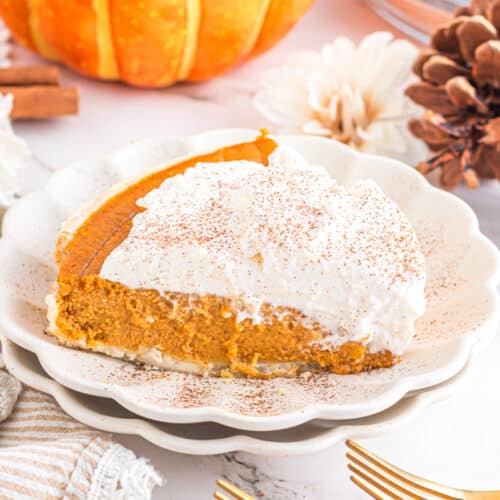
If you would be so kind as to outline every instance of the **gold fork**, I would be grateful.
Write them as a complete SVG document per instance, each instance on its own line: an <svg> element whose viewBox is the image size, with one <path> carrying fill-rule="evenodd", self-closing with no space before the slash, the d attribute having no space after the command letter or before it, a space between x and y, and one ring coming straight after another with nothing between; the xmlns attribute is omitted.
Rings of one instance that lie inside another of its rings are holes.
<svg viewBox="0 0 500 500"><path fill-rule="evenodd" d="M224 490L229 493L237 500L255 500L254 497L246 493L242 490L228 482L222 479L218 479L216 482L217 485ZM231 500L231 498L222 493L218 492L214 492L214 497L218 500Z"/></svg>
<svg viewBox="0 0 500 500"><path fill-rule="evenodd" d="M349 461L348 468L353 474L350 478L355 484L373 498L377 500L384 500L388 499L403 500L407 498L417 500L427 500L431 497L448 500L500 500L500 491L470 491L457 489L436 483L413 475L393 465L374 454L353 441L347 440L346 445L352 451L346 454Z"/></svg>

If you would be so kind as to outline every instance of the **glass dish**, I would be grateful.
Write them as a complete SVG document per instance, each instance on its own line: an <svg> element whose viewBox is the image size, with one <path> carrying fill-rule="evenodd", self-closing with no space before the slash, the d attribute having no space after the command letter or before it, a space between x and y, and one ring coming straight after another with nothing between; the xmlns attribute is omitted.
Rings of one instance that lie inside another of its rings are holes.
<svg viewBox="0 0 500 500"><path fill-rule="evenodd" d="M409 35L423 42L427 43L430 35L436 26L444 22L451 17L457 8L470 4L469 0L367 0L367 3L382 17L388 21L394 26Z"/></svg>

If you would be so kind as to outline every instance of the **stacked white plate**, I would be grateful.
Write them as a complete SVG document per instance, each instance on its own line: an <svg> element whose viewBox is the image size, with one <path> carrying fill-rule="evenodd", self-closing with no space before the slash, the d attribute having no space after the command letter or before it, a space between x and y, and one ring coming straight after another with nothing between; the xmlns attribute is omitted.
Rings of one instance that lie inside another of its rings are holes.
<svg viewBox="0 0 500 500"><path fill-rule="evenodd" d="M318 374L310 378L262 380L201 378L195 375L145 370L120 360L63 347L45 334L44 296L56 274L52 253L60 224L80 206L94 198L115 183L156 165L254 138L256 131L222 130L189 137L159 137L132 144L101 160L81 162L56 172L43 189L26 196L14 205L5 218L0 246L0 281L6 294L1 304L0 318L7 366L25 383L54 395L66 411L87 424L110 431L138 434L162 447L186 453L206 454L240 450L269 455L290 455L317 451L345 438L378 433L411 420L427 405L450 394L463 380L478 351L492 339L500 315L496 287L500 278L500 259L497 249L479 231L476 217L468 206L455 197L431 186L411 168L392 160L360 154L332 141L302 136L278 136L278 143L294 147L312 163L324 165L333 176L346 186L366 177L375 180L402 209L413 224L426 257L428 278L426 314L418 321L416 338L401 362L393 368L357 375Z"/></svg>

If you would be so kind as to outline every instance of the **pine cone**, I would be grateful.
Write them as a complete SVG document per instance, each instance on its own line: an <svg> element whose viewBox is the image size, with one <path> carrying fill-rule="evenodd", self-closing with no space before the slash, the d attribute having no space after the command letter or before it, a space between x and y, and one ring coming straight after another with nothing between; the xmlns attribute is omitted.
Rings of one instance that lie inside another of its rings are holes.
<svg viewBox="0 0 500 500"><path fill-rule="evenodd" d="M422 118L409 121L409 129L414 135L424 140L434 155L416 167L424 174L440 168L440 185L449 190L454 189L463 180L470 189L475 189L479 184L479 177L500 179L500 0L476 0L469 6L458 10L455 17L446 24L437 28L431 39L431 50L421 53L414 65L414 73L422 80L406 88L406 93L414 102L427 108Z"/></svg>

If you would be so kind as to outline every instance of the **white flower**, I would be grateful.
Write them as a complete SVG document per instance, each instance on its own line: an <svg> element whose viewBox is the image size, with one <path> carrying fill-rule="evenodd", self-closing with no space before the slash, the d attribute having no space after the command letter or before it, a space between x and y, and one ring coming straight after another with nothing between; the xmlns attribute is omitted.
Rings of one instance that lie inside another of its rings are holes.
<svg viewBox="0 0 500 500"><path fill-rule="evenodd" d="M0 94L0 205L5 205L9 203L14 195L18 190L18 180L17 173L19 169L27 165L27 163L33 158L25 142L14 134L11 125L9 117L12 107L13 99L12 95ZM0 67L11 66L11 35L1 18L0 20Z"/></svg>
<svg viewBox="0 0 500 500"><path fill-rule="evenodd" d="M26 144L22 139L15 135L12 129L9 117L12 106L13 98L11 94L0 94L0 204L5 205L9 203L19 187L17 174L20 169L25 167L34 160Z"/></svg>
<svg viewBox="0 0 500 500"><path fill-rule="evenodd" d="M406 40L393 40L392 34L387 32L376 32L365 37L357 47L348 38L340 37L317 52L310 51L298 53L282 67L269 71L254 99L255 106L269 120L283 126L283 131L310 134L332 138L359 150L372 153L383 154L412 161L421 157L424 153L421 143L412 137L406 127L408 118L418 114L418 109L404 94L404 86L411 75L411 68L418 52L417 48Z"/></svg>

